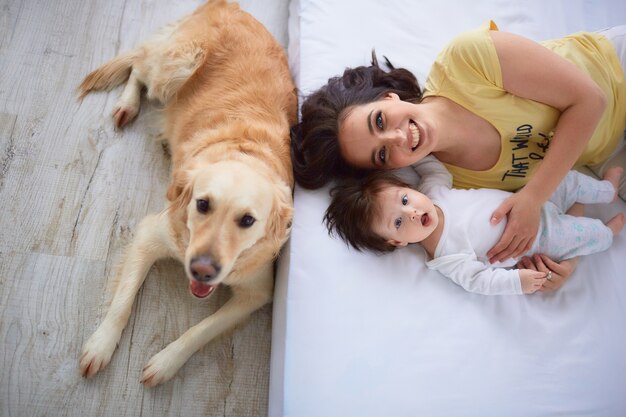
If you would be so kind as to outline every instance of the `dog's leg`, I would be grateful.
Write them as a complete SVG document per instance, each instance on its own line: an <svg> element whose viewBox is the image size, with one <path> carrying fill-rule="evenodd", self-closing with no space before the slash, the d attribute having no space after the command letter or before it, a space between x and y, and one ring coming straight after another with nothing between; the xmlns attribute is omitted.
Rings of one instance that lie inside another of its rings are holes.
<svg viewBox="0 0 626 417"><path fill-rule="evenodd" d="M180 338L170 344L164 349L151 358L143 370L141 382L148 387L152 387L169 380L192 355L202 347L217 336L246 319L252 313L270 301L272 296L273 284L272 263L259 272L257 277L250 277L258 285L253 288L247 288L233 287L233 296L216 312L185 332Z"/></svg>
<svg viewBox="0 0 626 417"><path fill-rule="evenodd" d="M137 70L133 69L131 72L125 87L113 111L113 116L116 128L120 128L126 125L136 117L138 113L140 105L142 84L139 79Z"/></svg>
<svg viewBox="0 0 626 417"><path fill-rule="evenodd" d="M121 336L121 332L127 324L135 297L144 280L149 269L156 260L168 256L169 252L167 247L168 225L167 216L164 213L148 216L140 223L136 235L127 251L125 258L118 272L119 276L119 282L107 314L98 328L86 342L80 360L80 373L86 377L91 377L101 370L108 364Z"/></svg>
<svg viewBox="0 0 626 417"><path fill-rule="evenodd" d="M171 45L152 60L152 71L150 80L146 84L148 98L157 100L164 104L169 102L178 92L182 87L194 74L204 61L206 52L200 43L195 41L190 41L186 42L181 42Z"/></svg>

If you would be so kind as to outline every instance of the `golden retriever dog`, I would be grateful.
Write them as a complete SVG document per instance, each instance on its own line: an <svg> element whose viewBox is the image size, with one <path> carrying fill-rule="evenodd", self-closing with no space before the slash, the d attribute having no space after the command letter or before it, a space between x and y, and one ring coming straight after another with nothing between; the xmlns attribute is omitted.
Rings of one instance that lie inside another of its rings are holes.
<svg viewBox="0 0 626 417"><path fill-rule="evenodd" d="M108 364L129 318L134 300L152 264L160 258L173 257L183 263L191 293L198 298L208 297L221 283L232 287L232 297L217 311L190 329L149 360L143 371L141 382L146 386L154 386L170 379L192 354L218 335L240 322L271 300L273 289L273 261L288 237L293 208L292 195L293 180L289 147L289 128L296 122L297 98L283 49L259 22L233 4L216 0L200 7L193 13L162 29L150 39L129 52L120 55L87 76L80 86L80 98L95 90L107 90L126 82L125 86L113 112L114 125L122 128L138 114L142 89L149 98L162 103L163 128L172 156L172 178L167 193L168 203L162 212L145 217L140 223L117 274L112 301L103 321L84 345L79 369L85 377L92 377Z"/></svg>

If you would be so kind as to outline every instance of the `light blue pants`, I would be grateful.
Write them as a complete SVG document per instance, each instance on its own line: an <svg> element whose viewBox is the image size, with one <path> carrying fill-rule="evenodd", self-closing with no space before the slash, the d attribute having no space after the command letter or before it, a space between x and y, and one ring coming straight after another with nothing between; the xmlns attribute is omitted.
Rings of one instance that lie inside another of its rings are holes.
<svg viewBox="0 0 626 417"><path fill-rule="evenodd" d="M540 230L536 240L528 254L542 253L557 261L598 252L605 250L611 246L613 239L613 233L601 220L584 217L574 217L564 213L576 202L585 204L604 203L611 203L615 195L615 189L609 181L595 179L575 171L570 171L554 192L549 201L544 204L541 213Z"/></svg>

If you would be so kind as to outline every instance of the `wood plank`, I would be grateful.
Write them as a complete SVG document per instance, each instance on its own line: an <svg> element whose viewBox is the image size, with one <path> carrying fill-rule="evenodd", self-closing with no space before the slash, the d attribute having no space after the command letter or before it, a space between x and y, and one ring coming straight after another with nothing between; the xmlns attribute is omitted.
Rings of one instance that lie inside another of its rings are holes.
<svg viewBox="0 0 626 417"><path fill-rule="evenodd" d="M15 156L14 130L17 117L15 114L0 113L0 190L3 188L9 168Z"/></svg>
<svg viewBox="0 0 626 417"><path fill-rule="evenodd" d="M76 359L90 311L99 303L100 299L95 286L74 285L73 276L97 276L103 273L103 262L88 261L67 257L11 252L0 254L0 338L2 345L0 381L0 415L26 415L26 411L33 411L32 415L53 415L79 399L84 385L77 372Z"/></svg>

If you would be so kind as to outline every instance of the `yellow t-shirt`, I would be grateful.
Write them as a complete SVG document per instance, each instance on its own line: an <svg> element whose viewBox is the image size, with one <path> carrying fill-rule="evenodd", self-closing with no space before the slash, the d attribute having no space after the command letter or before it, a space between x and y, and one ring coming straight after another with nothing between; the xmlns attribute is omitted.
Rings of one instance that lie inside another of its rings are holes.
<svg viewBox="0 0 626 417"><path fill-rule="evenodd" d="M424 97L433 95L447 97L491 123L501 135L501 153L497 163L490 169L483 171L474 171L446 164L454 178L454 186L458 188L474 188L487 187L512 191L524 186L545 154L560 114L558 110L542 103L512 95L504 90L500 66L495 47L488 32L499 28L491 21L478 29L460 35L439 54L426 81ZM607 38L595 33L580 32L563 38L540 43L572 62L592 77L609 98L606 109L596 129L585 150L578 160L576 165L595 164L608 158L619 142L624 132L626 117L626 88L623 71L613 46Z"/></svg>

